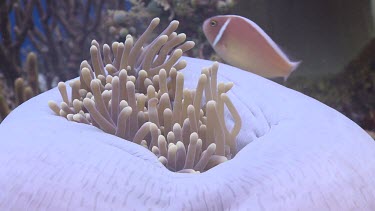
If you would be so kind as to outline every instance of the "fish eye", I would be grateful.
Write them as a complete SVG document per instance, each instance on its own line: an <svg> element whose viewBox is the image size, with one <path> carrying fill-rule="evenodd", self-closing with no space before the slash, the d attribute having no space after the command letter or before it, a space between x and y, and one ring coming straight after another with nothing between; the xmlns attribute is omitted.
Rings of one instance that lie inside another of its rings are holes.
<svg viewBox="0 0 375 211"><path fill-rule="evenodd" d="M210 25L213 27L217 25L217 21L215 20L211 20Z"/></svg>

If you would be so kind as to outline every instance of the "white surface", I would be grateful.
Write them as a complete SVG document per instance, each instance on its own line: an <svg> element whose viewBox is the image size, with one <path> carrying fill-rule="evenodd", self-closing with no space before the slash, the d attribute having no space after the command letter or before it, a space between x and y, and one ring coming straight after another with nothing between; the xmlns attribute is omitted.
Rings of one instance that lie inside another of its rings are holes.
<svg viewBox="0 0 375 211"><path fill-rule="evenodd" d="M47 105L48 100L62 101L58 91L54 89L31 99L12 112L0 126L0 210L98 210L161 210L242 210L246 208L253 210L375 210L375 143L361 128L336 111L310 98L255 75L224 65L220 65L218 81L233 81L235 85L229 95L242 116L243 126L238 138L239 145L242 149L235 158L202 174L181 174L171 173L160 164L152 153L141 147L113 136L87 125L70 122L54 115ZM184 71L186 87L195 87L202 67L211 65L211 62L187 58L188 66ZM230 123L230 117L226 119Z"/></svg>

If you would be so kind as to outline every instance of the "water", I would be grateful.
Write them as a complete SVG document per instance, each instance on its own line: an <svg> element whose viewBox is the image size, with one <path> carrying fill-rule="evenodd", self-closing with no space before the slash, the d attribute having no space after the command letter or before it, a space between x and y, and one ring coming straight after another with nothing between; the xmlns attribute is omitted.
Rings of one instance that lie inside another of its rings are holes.
<svg viewBox="0 0 375 211"><path fill-rule="evenodd" d="M374 1L330 0L286 0L282 1L264 0L240 0L236 2L215 0L207 1L198 0L184 1L180 0L166 1L161 5L156 1L140 1L145 4L133 4L129 1L113 1L93 1L89 6L87 1L36 1L35 5L31 5L31 12L27 12L32 1L15 1L17 5L10 5L11 1L1 1L1 8L9 7L9 10L2 10L2 15L9 18L11 40L6 40L5 26L0 33L0 44L5 50L6 58L0 61L0 72L2 76L2 95L11 108L16 108L13 84L16 77L29 78L25 57L29 51L35 51L38 56L38 71L46 80L46 87L51 88L56 80L65 80L78 76L79 65L82 60L90 58L89 49L91 40L96 38L101 44L116 41L123 41L128 32L137 38L153 17L160 17L162 27L166 27L171 19L180 20L179 32L186 33L187 39L196 41L196 47L187 54L188 56L220 60L208 43L200 27L205 19L218 14L237 14L248 18L257 23L280 47L293 60L302 62L300 66L285 83L281 80L275 80L288 87L295 89L315 98L343 113L367 130L375 130L375 49L375 42L371 43L374 38ZM27 24L31 27L21 37L21 47L13 49L9 43L14 43L19 39L15 35L15 28ZM31 20L25 22L27 14L31 14ZM23 14L17 18L17 14Z"/></svg>
<svg viewBox="0 0 375 211"><path fill-rule="evenodd" d="M374 1L324 0L305 1L291 0L280 1L262 0L252 0L248 1L242 0L236 7L235 12L252 20L260 25L290 57L296 60L302 60L300 67L295 71L284 85L302 92L319 100L343 113L367 130L375 130L375 54L374 31Z"/></svg>

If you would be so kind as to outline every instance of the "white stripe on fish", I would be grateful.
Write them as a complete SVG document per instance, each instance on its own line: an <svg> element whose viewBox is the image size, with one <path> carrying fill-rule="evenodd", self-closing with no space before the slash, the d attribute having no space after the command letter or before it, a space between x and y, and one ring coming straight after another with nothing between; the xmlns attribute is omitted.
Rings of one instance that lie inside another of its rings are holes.
<svg viewBox="0 0 375 211"><path fill-rule="evenodd" d="M229 23L231 19L229 17L228 19L221 28L215 39L213 43L213 46L217 46L216 45L220 40L221 39L223 34Z"/></svg>

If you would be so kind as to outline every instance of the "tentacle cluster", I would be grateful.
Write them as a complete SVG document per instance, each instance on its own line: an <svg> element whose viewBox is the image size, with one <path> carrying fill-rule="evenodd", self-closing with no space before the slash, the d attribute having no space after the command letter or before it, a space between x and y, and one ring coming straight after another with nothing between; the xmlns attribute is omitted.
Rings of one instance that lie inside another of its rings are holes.
<svg viewBox="0 0 375 211"><path fill-rule="evenodd" d="M92 42L91 52L92 66L86 60L81 63L80 78L69 83L72 88L71 98L69 99L65 83L59 82L58 87L63 100L59 106L56 102L50 101L49 106L56 114L64 117L71 121L93 125L108 133L141 145L153 152L162 164L172 171L179 172L203 172L233 157L237 151L235 139L241 128L241 120L237 111L226 93L232 88L233 83L217 83L218 62L209 67L203 69L195 90L184 89L184 77L182 73L177 71L186 67L186 62L178 60L184 51L188 50L195 45L191 42L185 42L186 36L182 34L178 35L173 31L178 27L178 22L174 21L150 44L144 47L145 40L158 23L160 19L154 19L146 31L133 46L133 38L129 35L124 43L113 43L111 49L106 43L103 47L103 56L99 51L99 45L96 41ZM234 125L229 131L224 119L224 112L226 106L234 120Z"/></svg>

